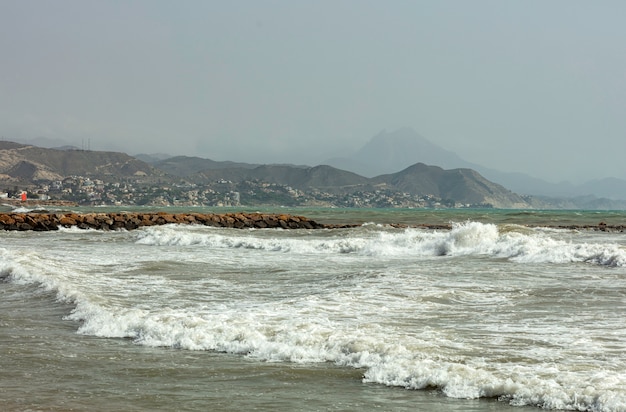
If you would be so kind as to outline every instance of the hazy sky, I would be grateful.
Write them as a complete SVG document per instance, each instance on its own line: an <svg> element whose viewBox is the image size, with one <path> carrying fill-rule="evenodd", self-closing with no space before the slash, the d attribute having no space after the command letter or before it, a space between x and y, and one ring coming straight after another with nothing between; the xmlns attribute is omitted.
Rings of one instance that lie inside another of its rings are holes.
<svg viewBox="0 0 626 412"><path fill-rule="evenodd" d="M472 162L506 171L519 171L553 181L626 176L626 1L526 0L393 1L339 0L230 1L0 0L0 135L5 139L60 138L79 146L87 141L93 150L114 148L132 153L168 153L256 163L286 162L314 164L359 148L380 131L409 126L428 139Z"/></svg>

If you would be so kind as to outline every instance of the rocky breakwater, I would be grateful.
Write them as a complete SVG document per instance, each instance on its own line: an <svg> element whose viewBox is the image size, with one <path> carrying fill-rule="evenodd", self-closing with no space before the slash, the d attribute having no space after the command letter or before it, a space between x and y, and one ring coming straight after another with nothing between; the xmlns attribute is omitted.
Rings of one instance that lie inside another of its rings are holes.
<svg viewBox="0 0 626 412"><path fill-rule="evenodd" d="M113 230L132 230L142 227L169 224L195 224L208 226L232 228L271 228L294 229L316 229L342 226L320 224L305 217L285 214L241 213L217 214L207 213L169 213L163 212L145 213L32 213L0 213L0 230L33 231L44 231L57 230L61 227L76 227L82 229Z"/></svg>

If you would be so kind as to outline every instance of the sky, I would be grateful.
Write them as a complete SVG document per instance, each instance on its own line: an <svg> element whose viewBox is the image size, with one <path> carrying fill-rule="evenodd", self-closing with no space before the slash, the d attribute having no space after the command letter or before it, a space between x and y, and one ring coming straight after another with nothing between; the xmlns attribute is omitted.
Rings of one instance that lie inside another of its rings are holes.
<svg viewBox="0 0 626 412"><path fill-rule="evenodd" d="M626 1L537 0L407 1L333 0L236 0L232 1L90 0L0 0L0 135L3 140L56 139L94 150L118 150L130 153L162 153L255 163L295 163L312 165L356 151L380 131L411 127L430 141L474 163L507 172L521 172L553 182L565 180L577 182L606 177L626 178Z"/></svg>

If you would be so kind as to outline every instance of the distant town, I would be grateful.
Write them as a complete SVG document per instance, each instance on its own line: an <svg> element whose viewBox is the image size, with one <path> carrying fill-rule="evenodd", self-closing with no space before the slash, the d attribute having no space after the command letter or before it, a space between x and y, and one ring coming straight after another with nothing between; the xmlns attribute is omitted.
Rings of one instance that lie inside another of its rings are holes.
<svg viewBox="0 0 626 412"><path fill-rule="evenodd" d="M208 184L201 185L183 180L177 183L147 182L139 178L124 178L114 183L82 176L68 176L63 179L24 189L17 186L0 191L0 199L35 200L42 202L51 201L66 201L85 206L123 206L127 205L165 207L170 206L212 206L216 207L237 206L257 206L262 205L379 208L490 208L490 204L466 204L439 198L429 194L418 195L386 189L346 194L335 194L315 189L307 191L284 185L256 180L236 182L220 179Z"/></svg>

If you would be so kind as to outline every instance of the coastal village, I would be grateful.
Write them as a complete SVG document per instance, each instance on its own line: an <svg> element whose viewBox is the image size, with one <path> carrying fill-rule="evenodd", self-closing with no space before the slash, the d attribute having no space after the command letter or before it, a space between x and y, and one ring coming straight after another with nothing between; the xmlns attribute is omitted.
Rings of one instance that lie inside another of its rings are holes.
<svg viewBox="0 0 626 412"><path fill-rule="evenodd" d="M163 207L172 206L211 206L216 207L266 205L334 207L417 208L440 208L491 207L484 204L464 204L450 200L442 199L429 194L417 195L384 189L346 194L336 194L315 189L306 191L279 184L263 182L258 180L237 182L222 179L203 185L182 180L176 183L152 182L143 181L140 176L136 178L125 178L118 181L109 182L82 176L69 176L61 180L29 187L14 186L0 191L0 199L49 201L64 201L86 206L122 206L126 205Z"/></svg>

